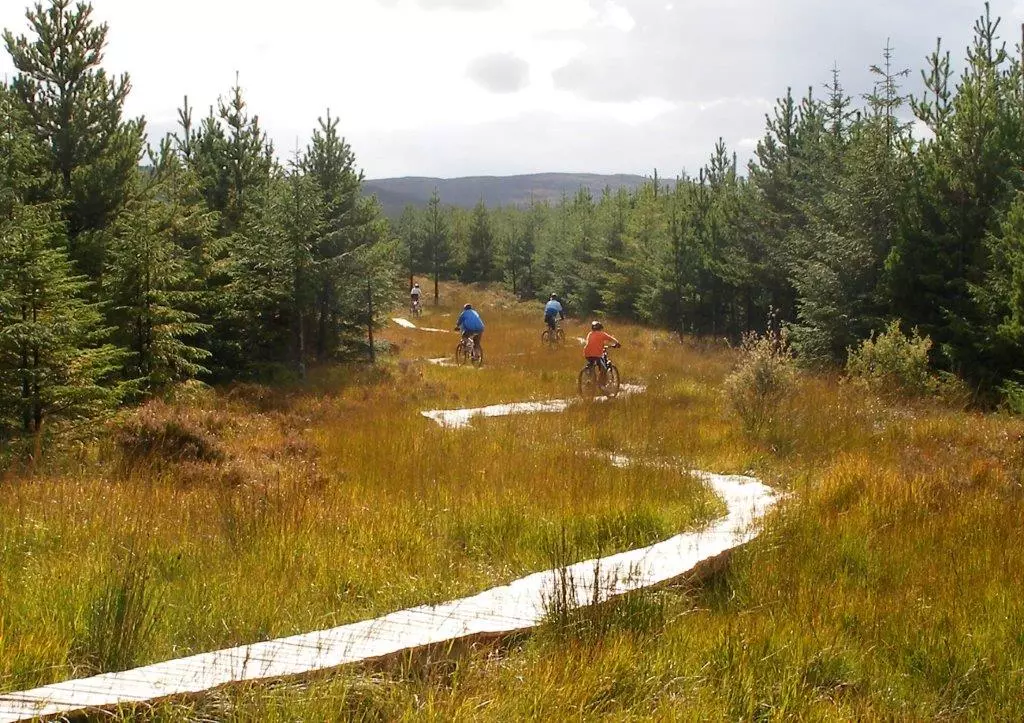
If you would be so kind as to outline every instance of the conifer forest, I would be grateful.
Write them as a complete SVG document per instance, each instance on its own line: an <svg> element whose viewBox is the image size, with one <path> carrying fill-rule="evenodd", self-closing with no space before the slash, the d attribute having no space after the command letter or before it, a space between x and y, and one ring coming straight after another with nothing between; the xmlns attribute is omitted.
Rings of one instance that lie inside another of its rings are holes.
<svg viewBox="0 0 1024 723"><path fill-rule="evenodd" d="M131 79L107 74L102 63L108 27L94 21L88 4L54 0L28 9L26 30L5 30L3 42L17 71L0 90L0 440L46 439L194 377L209 382L301 375L309 364L373 353L368 335L414 273L441 280L502 282L522 299L558 293L571 313L635 320L683 333L739 340L745 332L784 329L800 363L814 369L845 365L849 350L893 325L930 341L929 362L935 370L963 379L980 405L1011 403L1024 397L1024 85L1019 51L1002 38L1000 24L985 7L963 58L940 44L918 69L924 91L907 93L913 77L889 47L869 70L874 89L863 97L851 97L838 70L804 93L783 89L749 164L743 167L723 140L710 149L705 167L668 177L657 173L638 191L567 194L560 202L464 211L438 197L389 221L374 199L361 193L362 171L335 118L325 110L305 148L288 153L272 146L237 82L204 114L182 99L177 131L161 139L147 137L145 119L123 116Z"/></svg>

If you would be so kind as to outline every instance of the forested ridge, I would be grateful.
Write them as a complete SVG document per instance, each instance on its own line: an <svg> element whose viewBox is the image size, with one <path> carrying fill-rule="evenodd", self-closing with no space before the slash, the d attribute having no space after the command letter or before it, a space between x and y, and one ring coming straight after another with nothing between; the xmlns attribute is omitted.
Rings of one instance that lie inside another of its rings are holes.
<svg viewBox="0 0 1024 723"><path fill-rule="evenodd" d="M112 77L102 68L107 27L93 21L89 4L51 0L29 9L27 34L5 31L4 43L18 73L0 88L0 439L6 443L70 429L124 404L142 400L185 380L226 381L281 372L301 375L308 363L371 351L365 337L413 272L466 281L503 281L524 299L558 292L573 313L628 317L692 334L739 338L745 331L784 326L799 358L810 366L842 365L849 349L895 322L930 338L933 367L960 375L988 402L1020 395L1024 328L1024 82L1018 49L1007 48L986 5L959 71L940 42L921 70L925 92L909 96L907 75L889 47L871 70L874 91L859 99L847 94L839 71L801 97L788 90L777 102L753 159L744 170L722 140L698 173L596 196L585 188L556 202L466 210L446 206L437 192L423 210L410 206L390 225L374 198L364 196L362 171L329 111L319 119L308 146L281 162L237 83L203 116L183 100L178 131L148 146L144 119L124 118L129 76Z"/></svg>
<svg viewBox="0 0 1024 723"><path fill-rule="evenodd" d="M635 192L578 193L556 202L504 208L444 209L437 195L425 210L408 206L396 224L410 270L466 280L504 280L522 297L559 293L576 314L599 312L646 321L689 333L739 338L744 331L783 325L799 358L809 366L825 367L846 362L847 350L898 321L905 332L930 337L932 365L962 377L987 402L1020 394L1024 309L1024 178L1024 83L1019 56L1000 39L1000 25L985 5L959 73L940 40L920 71L924 92L913 96L904 89L912 82L889 46L869 69L873 90L859 99L846 93L840 71L831 71L821 89L811 87L802 97L787 90L767 117L765 133L746 169L738 168L736 156L719 140L703 169L667 182L656 177Z"/></svg>
<svg viewBox="0 0 1024 723"><path fill-rule="evenodd" d="M579 173L540 173L509 176L477 176L452 178L414 177L367 179L364 184L364 192L375 195L388 216L397 217L406 205L423 207L427 204L432 193L436 189L447 205L470 209L482 199L488 206L528 204L532 201L558 201L562 194L585 187L593 193L600 193L604 188L634 190L646 182L643 176L622 174L610 175Z"/></svg>

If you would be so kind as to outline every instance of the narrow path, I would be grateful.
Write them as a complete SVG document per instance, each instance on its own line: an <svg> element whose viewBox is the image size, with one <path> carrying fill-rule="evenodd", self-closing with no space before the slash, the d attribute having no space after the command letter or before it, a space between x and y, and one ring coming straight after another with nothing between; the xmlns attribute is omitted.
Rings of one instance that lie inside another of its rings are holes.
<svg viewBox="0 0 1024 723"><path fill-rule="evenodd" d="M420 327L405 318L396 317L391 319L392 321L403 328L412 329L416 329L421 331L437 333L455 333L451 330L428 327Z"/></svg>
<svg viewBox="0 0 1024 723"><path fill-rule="evenodd" d="M456 428L468 426L473 417L494 417L533 413L562 412L572 404L582 402L577 399L556 399L554 400L506 403L474 408L443 410L429 410L420 412L423 416L436 422L443 427ZM647 389L644 385L632 384L621 384L619 396L642 393ZM597 397L592 401L605 401L606 397Z"/></svg>

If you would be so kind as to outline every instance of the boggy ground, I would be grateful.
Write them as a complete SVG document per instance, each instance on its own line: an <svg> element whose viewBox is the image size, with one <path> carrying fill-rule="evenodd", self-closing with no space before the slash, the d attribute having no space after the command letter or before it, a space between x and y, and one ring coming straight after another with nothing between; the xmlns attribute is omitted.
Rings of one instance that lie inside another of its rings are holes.
<svg viewBox="0 0 1024 723"><path fill-rule="evenodd" d="M697 486L657 466L615 469L592 454L596 449L725 472L751 472L790 494L759 538L734 556L726 569L701 587L642 593L602 609L556 617L534 636L424 665L420 659L382 671L354 670L310 682L237 689L148 711L153 719L311 720L714 719L1021 719L1024 715L1024 426L1019 419L874 398L839 380L804 377L762 435L748 436L728 411L720 385L737 358L730 350L633 327L608 325L626 344L616 356L626 379L646 381L649 393L608 404L581 405L562 414L478 420L467 430L441 430L417 416L420 409L572 395L580 348L539 349L538 307L521 307L503 297L458 291L441 310L427 305L423 325L448 327L463 299L484 302L486 369L448 369L410 361L452 353L454 335L389 330L400 358L372 378L338 380L326 372L315 390L279 394L244 387L203 398L223 423L218 433L228 460L193 471L116 473L112 461L90 471L6 484L2 516L4 646L0 651L5 688L61 677L81 658L96 625L89 612L113 578L102 573L131 543L145 561L161 606L142 658L330 624L399 606L458 594L545 564L566 551L552 542L563 528L579 553L639 544L715 515L718 507Z"/></svg>
<svg viewBox="0 0 1024 723"><path fill-rule="evenodd" d="M195 704L154 710L154 718L421 720L763 720L793 718L816 720L1019 720L1024 718L1024 430L1021 419L873 397L838 379L802 378L765 433L750 438L727 412L719 387L736 357L724 349L662 343L666 339L630 329L618 361L650 382L649 394L603 408L598 404L548 422L560 450L592 447L650 457L679 458L722 472L750 470L791 495L769 520L765 534L735 555L727 568L703 586L638 594L612 606L553 621L528 639L460 655L429 666L417 660L386 671L355 671L316 682L228 691ZM477 421L476 435L546 423L539 418ZM544 357L532 356L517 363L532 366ZM431 345L437 341L419 337L408 344ZM563 352L567 367L579 349Z"/></svg>
<svg viewBox="0 0 1024 723"><path fill-rule="evenodd" d="M0 495L0 690L11 690L354 621L414 605L460 597L561 562L643 546L721 515L724 506L697 481L668 468L619 469L595 452L643 450L650 435L651 400L636 398L573 407L562 414L479 421L464 430L444 430L418 413L423 409L572 395L582 358L576 342L556 351L540 348L539 306L521 306L502 294L473 292L488 322L484 369L438 367L423 360L453 352L457 336L390 327L382 334L395 349L376 369L358 366L317 370L307 384L274 389L249 384L214 390L194 387L127 413L94 442L70 451L36 474L3 480ZM622 327L624 373L631 379L677 379L687 354L680 346L660 360L651 354L656 335L645 329ZM421 323L451 328L462 294L448 307L427 310Z"/></svg>

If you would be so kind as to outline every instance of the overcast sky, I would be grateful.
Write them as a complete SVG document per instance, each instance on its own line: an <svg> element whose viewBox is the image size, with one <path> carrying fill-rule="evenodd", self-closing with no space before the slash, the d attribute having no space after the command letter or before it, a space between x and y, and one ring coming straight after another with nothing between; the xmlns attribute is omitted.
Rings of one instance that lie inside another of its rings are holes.
<svg viewBox="0 0 1024 723"><path fill-rule="evenodd" d="M745 159L764 130L764 115L787 87L823 86L836 63L851 93L859 94L871 84L867 70L890 37L899 66L914 69L908 83L915 87L923 61L940 34L959 68L974 20L985 8L981 0L233 0L94 0L95 17L110 24L106 66L114 72L130 72L134 88L126 112L146 117L151 136L172 130L184 94L202 113L233 85L237 70L248 101L284 157L306 142L317 118L330 107L369 178L402 175L450 176L551 171L650 173L655 167L666 177L701 166L719 135ZM1003 35L1015 49L1024 19L1024 0L992 0L993 13L1003 16ZM23 0L0 0L0 25L20 34L27 31ZM2 53L0 75L14 72L9 56Z"/></svg>

